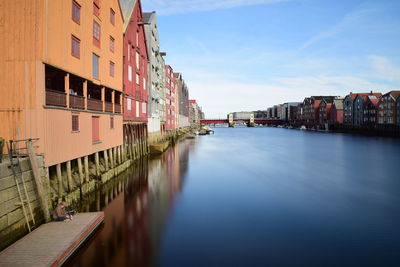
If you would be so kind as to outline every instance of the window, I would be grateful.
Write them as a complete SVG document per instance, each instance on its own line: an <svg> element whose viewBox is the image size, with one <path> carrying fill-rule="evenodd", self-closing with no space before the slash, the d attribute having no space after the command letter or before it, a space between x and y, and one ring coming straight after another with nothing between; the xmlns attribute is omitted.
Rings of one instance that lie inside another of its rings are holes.
<svg viewBox="0 0 400 267"><path fill-rule="evenodd" d="M128 65L128 79L131 83L132 81L132 66Z"/></svg>
<svg viewBox="0 0 400 267"><path fill-rule="evenodd" d="M139 69L139 66L140 56L139 52L136 52L136 68Z"/></svg>
<svg viewBox="0 0 400 267"><path fill-rule="evenodd" d="M146 104L144 101L142 104L142 113L146 114Z"/></svg>
<svg viewBox="0 0 400 267"><path fill-rule="evenodd" d="M77 115L72 115L72 132L78 132L79 130L79 116Z"/></svg>
<svg viewBox="0 0 400 267"><path fill-rule="evenodd" d="M71 52L72 56L73 56L79 59L80 57L80 40L74 36L72 34L71 39Z"/></svg>
<svg viewBox="0 0 400 267"><path fill-rule="evenodd" d="M93 3L93 14L97 16L101 15L100 14L100 0L94 0Z"/></svg>
<svg viewBox="0 0 400 267"><path fill-rule="evenodd" d="M136 104L136 117L139 117L139 103L137 100L135 104Z"/></svg>
<svg viewBox="0 0 400 267"><path fill-rule="evenodd" d="M130 61L130 53L131 47L129 42L127 50L128 57L128 61Z"/></svg>
<svg viewBox="0 0 400 267"><path fill-rule="evenodd" d="M127 108L128 110L132 110L132 102L130 98L128 98L127 101Z"/></svg>
<svg viewBox="0 0 400 267"><path fill-rule="evenodd" d="M110 76L114 77L115 71L115 63L111 61L110 62Z"/></svg>
<svg viewBox="0 0 400 267"><path fill-rule="evenodd" d="M146 78L143 78L143 89L146 90L147 89L146 86Z"/></svg>
<svg viewBox="0 0 400 267"><path fill-rule="evenodd" d="M110 37L110 51L113 52L114 52L115 40L111 35Z"/></svg>
<svg viewBox="0 0 400 267"><path fill-rule="evenodd" d="M114 117L110 117L110 129L114 129Z"/></svg>
<svg viewBox="0 0 400 267"><path fill-rule="evenodd" d="M99 47L100 47L100 33L101 29L99 24L95 21L93 21L93 44Z"/></svg>
<svg viewBox="0 0 400 267"><path fill-rule="evenodd" d="M139 31L137 31L136 34L136 47L139 47Z"/></svg>
<svg viewBox="0 0 400 267"><path fill-rule="evenodd" d="M92 59L92 74L94 78L99 79L99 57L95 54L93 54Z"/></svg>
<svg viewBox="0 0 400 267"><path fill-rule="evenodd" d="M80 24L80 9L81 7L77 2L73 1L72 2L72 20L79 24Z"/></svg>
<svg viewBox="0 0 400 267"><path fill-rule="evenodd" d="M99 121L100 117L96 116L93 116L92 119L92 142L94 143L98 143L100 141L99 130Z"/></svg>
<svg viewBox="0 0 400 267"><path fill-rule="evenodd" d="M140 76L137 72L136 74L136 84L139 85L140 85Z"/></svg>
<svg viewBox="0 0 400 267"><path fill-rule="evenodd" d="M110 23L113 25L115 25L115 13L113 9L110 9Z"/></svg>

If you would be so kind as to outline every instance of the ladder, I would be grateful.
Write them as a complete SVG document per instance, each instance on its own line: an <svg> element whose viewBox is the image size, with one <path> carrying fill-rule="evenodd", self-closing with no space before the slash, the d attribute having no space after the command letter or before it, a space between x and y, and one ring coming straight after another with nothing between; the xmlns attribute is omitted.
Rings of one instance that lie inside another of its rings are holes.
<svg viewBox="0 0 400 267"><path fill-rule="evenodd" d="M13 151L14 153L13 145L13 141L10 141L10 145L7 144L12 172L14 177L18 193L20 202L15 205L21 205L28 230L30 233L36 224L32 210L31 203L28 193L26 185L22 173L22 169L20 163L20 155L18 151L17 151L14 156Z"/></svg>

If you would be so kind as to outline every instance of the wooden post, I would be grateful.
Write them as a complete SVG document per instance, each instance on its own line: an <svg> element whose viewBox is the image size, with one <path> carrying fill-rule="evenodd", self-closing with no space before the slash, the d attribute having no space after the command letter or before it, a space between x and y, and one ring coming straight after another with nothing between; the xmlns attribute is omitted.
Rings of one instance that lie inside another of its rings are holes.
<svg viewBox="0 0 400 267"><path fill-rule="evenodd" d="M114 166L115 168L118 164L117 163L117 158L116 147L115 147L111 150L113 150L113 154Z"/></svg>
<svg viewBox="0 0 400 267"><path fill-rule="evenodd" d="M48 201L47 194L42 183L41 177L36 157L33 146L31 141L28 141L26 144L33 174L35 183L36 185L39 196L39 201L45 218L46 222L50 221L50 215L48 207Z"/></svg>
<svg viewBox="0 0 400 267"><path fill-rule="evenodd" d="M105 164L106 171L110 170L109 169L108 156L107 149L103 151Z"/></svg>
<svg viewBox="0 0 400 267"><path fill-rule="evenodd" d="M83 183L84 177L83 173L82 160L83 159L79 158L77 159L78 163L78 168L80 181L80 185L84 184Z"/></svg>
<svg viewBox="0 0 400 267"><path fill-rule="evenodd" d="M112 104L112 112L115 113L115 104L114 106L115 100L115 92L116 91L112 90L111 100Z"/></svg>
<svg viewBox="0 0 400 267"><path fill-rule="evenodd" d="M101 90L101 95L102 107L102 111L105 112L105 87L102 87Z"/></svg>
<svg viewBox="0 0 400 267"><path fill-rule="evenodd" d="M67 176L68 188L69 192L71 192L73 188L72 181L72 176L71 165L71 161L67 161L66 165L67 167Z"/></svg>
<svg viewBox="0 0 400 267"><path fill-rule="evenodd" d="M58 193L59 197L61 197L63 193L62 175L61 170L61 164L57 164L56 167L57 176L58 184Z"/></svg>
<svg viewBox="0 0 400 267"><path fill-rule="evenodd" d="M112 149L109 149L108 153L110 158L110 163L112 170L114 167L113 154Z"/></svg>
<svg viewBox="0 0 400 267"><path fill-rule="evenodd" d="M96 176L98 176L99 178L100 174L100 167L99 158L99 154L97 151L95 154L95 158L96 172Z"/></svg>
<svg viewBox="0 0 400 267"><path fill-rule="evenodd" d="M67 73L64 78L64 84L66 96L66 108L69 108L70 107L70 103L69 99L70 101L69 94L70 82L69 73Z"/></svg>
<svg viewBox="0 0 400 267"><path fill-rule="evenodd" d="M86 79L83 84L83 88L84 104L84 109L87 110L87 103L88 95L87 90L88 92L87 87L87 85L88 83Z"/></svg>
<svg viewBox="0 0 400 267"><path fill-rule="evenodd" d="M89 182L89 169L88 156L86 156L84 157L84 161L85 177L85 182Z"/></svg>
<svg viewBox="0 0 400 267"><path fill-rule="evenodd" d="M123 163L122 154L122 146L118 146L118 150L119 160L119 164L122 164Z"/></svg>

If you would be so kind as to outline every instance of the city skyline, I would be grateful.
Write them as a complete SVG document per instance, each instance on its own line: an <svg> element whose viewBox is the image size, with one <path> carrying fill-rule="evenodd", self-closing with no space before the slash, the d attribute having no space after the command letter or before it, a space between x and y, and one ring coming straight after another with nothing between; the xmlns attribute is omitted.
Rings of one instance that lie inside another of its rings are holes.
<svg viewBox="0 0 400 267"><path fill-rule="evenodd" d="M161 49L167 52L166 62L174 66L175 71L182 71L191 91L190 98L198 99L202 105L207 117L220 117L231 111L264 109L276 103L302 101L305 95L345 95L352 91L387 91L399 88L400 74L400 58L396 49L400 44L400 38L396 35L400 22L397 14L400 9L400 4L393 1L348 1L344 3L323 3L313 0L263 1L242 1L238 0L211 2L213 1L152 1L142 0L143 9L147 11L155 10L159 16Z"/></svg>

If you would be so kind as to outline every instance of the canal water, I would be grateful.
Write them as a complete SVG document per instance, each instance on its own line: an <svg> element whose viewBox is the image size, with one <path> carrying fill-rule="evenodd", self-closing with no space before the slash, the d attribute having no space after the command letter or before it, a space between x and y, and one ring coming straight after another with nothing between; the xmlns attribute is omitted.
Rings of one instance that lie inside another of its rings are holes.
<svg viewBox="0 0 400 267"><path fill-rule="evenodd" d="M273 128L216 128L213 135L184 140L160 157L139 163L128 172L100 190L83 206L83 210L105 210L105 224L78 253L69 265L74 266L283 266L291 265L322 266L361 266L365 265L386 266L400 266L400 140L340 134L330 134Z"/></svg>

